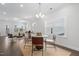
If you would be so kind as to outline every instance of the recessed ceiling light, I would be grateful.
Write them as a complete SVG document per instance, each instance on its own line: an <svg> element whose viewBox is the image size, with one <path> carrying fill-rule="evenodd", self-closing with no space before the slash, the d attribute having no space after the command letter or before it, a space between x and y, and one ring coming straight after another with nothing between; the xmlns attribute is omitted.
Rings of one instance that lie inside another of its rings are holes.
<svg viewBox="0 0 79 59"><path fill-rule="evenodd" d="M20 7L23 7L25 5L21 4Z"/></svg>
<svg viewBox="0 0 79 59"><path fill-rule="evenodd" d="M8 12L3 12L3 15L6 15L7 13Z"/></svg>

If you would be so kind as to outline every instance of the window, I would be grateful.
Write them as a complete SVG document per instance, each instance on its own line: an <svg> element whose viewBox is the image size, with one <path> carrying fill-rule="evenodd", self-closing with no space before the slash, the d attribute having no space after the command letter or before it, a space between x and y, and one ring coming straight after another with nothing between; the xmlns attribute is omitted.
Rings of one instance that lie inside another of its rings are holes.
<svg viewBox="0 0 79 59"><path fill-rule="evenodd" d="M56 20L55 19L53 29L53 33L59 35L60 36L64 35L64 18L61 18Z"/></svg>
<svg viewBox="0 0 79 59"><path fill-rule="evenodd" d="M65 35L64 24L64 18L61 18L57 19L52 19L54 20L49 23L47 23L45 30L46 30L46 34L50 34L48 35L53 34L60 36L64 36Z"/></svg>

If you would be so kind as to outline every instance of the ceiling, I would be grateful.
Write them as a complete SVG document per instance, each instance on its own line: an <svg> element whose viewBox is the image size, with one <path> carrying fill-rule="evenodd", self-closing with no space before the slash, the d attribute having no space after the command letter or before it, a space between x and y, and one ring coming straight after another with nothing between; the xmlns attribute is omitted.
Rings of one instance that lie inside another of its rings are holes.
<svg viewBox="0 0 79 59"><path fill-rule="evenodd" d="M10 20L14 18L15 19L19 18L23 19L26 18L27 19L35 16L35 14L39 12L39 4L37 3L7 3L3 4L0 4L0 19L4 20L2 19L6 20L5 19L7 20L8 18ZM40 8L41 12L42 13L46 15L49 15L51 12L50 8L52 8L52 12L54 12L59 9L66 5L66 2L65 4L63 3L42 3Z"/></svg>

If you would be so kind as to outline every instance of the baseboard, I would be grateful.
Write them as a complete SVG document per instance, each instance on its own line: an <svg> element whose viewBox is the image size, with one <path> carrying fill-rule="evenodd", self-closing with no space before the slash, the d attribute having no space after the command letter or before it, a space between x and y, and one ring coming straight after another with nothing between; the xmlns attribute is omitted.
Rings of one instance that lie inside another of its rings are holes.
<svg viewBox="0 0 79 59"><path fill-rule="evenodd" d="M57 43L55 44L51 42L47 42L50 44L57 45L55 46L60 47L66 50L77 52L79 53L79 51L66 47L58 44Z"/></svg>

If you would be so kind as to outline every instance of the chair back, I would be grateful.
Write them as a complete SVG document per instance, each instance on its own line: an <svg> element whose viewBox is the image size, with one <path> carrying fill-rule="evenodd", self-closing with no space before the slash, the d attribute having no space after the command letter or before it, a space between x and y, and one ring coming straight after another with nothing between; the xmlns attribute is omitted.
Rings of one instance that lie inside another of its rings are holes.
<svg viewBox="0 0 79 59"><path fill-rule="evenodd" d="M32 37L32 44L36 45L39 44L43 45L43 37Z"/></svg>
<svg viewBox="0 0 79 59"><path fill-rule="evenodd" d="M43 33L39 32L35 34L37 34L37 36L42 36L42 34Z"/></svg>

